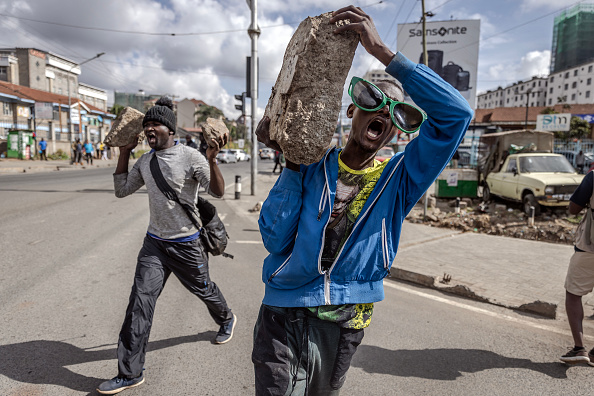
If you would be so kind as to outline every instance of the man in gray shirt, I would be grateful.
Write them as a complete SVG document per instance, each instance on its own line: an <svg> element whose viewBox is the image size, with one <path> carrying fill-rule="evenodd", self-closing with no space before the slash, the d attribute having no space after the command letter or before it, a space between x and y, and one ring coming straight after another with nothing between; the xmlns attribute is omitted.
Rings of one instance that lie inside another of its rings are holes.
<svg viewBox="0 0 594 396"><path fill-rule="evenodd" d="M220 344L228 342L232 337L237 320L217 286L210 278L208 268L208 257L199 238L200 232L194 225L181 205L166 198L153 179L150 168L150 160L156 156L162 173L167 182L175 191L181 203L194 206L199 186L204 187L209 194L221 198L224 193L224 180L215 160L220 148L226 144L228 136L224 135L219 142L213 139L206 153L206 158L197 150L185 145L175 143L176 120L171 99L163 97L146 113L143 122L144 133L152 150L140 157L133 167L128 172L129 155L136 143L121 147L117 166L114 176L115 195L119 198L132 194L145 184L149 195L150 220L146 236L139 254L134 281L124 322L120 332L117 352L118 358L118 376L102 383L97 390L102 394L113 394L142 384L145 356L156 301L172 272L186 288L205 303L211 316L220 327L213 342Z"/></svg>

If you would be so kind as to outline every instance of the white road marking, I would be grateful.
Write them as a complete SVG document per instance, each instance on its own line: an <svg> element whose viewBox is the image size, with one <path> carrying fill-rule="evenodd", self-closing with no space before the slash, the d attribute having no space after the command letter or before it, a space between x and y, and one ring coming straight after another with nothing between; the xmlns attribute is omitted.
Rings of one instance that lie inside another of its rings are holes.
<svg viewBox="0 0 594 396"><path fill-rule="evenodd" d="M232 242L240 244L262 244L262 241L247 241L249 240L243 241L239 240L235 241L231 240L230 242Z"/></svg>
<svg viewBox="0 0 594 396"><path fill-rule="evenodd" d="M390 281L384 281L384 285L394 289L418 296L464 309L489 316L528 326L539 329L563 335L571 336L569 331L560 330L554 327L539 324L507 315L494 312L484 309L461 303L437 296L435 296L398 285ZM594 339L592 336L585 336L585 338Z"/></svg>

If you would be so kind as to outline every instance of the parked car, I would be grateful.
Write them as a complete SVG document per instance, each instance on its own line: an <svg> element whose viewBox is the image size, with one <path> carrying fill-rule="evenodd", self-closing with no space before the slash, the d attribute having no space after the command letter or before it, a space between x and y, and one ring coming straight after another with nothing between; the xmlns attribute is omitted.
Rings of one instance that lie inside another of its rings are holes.
<svg viewBox="0 0 594 396"><path fill-rule="evenodd" d="M267 148L262 148L264 149L260 149L259 153L260 159L270 159L274 160L275 156L275 152L273 149Z"/></svg>
<svg viewBox="0 0 594 396"><path fill-rule="evenodd" d="M382 147L376 154L375 159L381 162L382 162L391 158L395 154L393 149L390 147Z"/></svg>
<svg viewBox="0 0 594 396"><path fill-rule="evenodd" d="M530 206L535 207L535 214L540 214L540 206L554 207L568 206L570 197L581 182L584 176L576 173L574 169L564 156L560 154L544 153L536 153L518 153L509 155L498 172L492 172L487 175L485 184L483 188L483 200L488 201L492 195L506 199L523 203L525 213L530 214Z"/></svg>
<svg viewBox="0 0 594 396"><path fill-rule="evenodd" d="M232 150L228 149L222 149L217 155L217 160L223 163L236 163L237 159L235 154Z"/></svg>
<svg viewBox="0 0 594 396"><path fill-rule="evenodd" d="M229 149L235 154L237 162L244 161L250 161L251 158L249 154L248 155L245 151L238 149Z"/></svg>

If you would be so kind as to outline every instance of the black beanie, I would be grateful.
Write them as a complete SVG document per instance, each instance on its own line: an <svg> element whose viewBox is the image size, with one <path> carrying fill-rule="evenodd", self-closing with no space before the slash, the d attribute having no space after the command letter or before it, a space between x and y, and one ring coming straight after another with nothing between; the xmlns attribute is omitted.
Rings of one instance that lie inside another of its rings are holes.
<svg viewBox="0 0 594 396"><path fill-rule="evenodd" d="M156 102L154 106L147 111L143 120L143 127L147 122L152 121L156 121L167 127L171 132L176 132L176 118L175 114L173 110L173 104L172 99L166 96L163 96Z"/></svg>

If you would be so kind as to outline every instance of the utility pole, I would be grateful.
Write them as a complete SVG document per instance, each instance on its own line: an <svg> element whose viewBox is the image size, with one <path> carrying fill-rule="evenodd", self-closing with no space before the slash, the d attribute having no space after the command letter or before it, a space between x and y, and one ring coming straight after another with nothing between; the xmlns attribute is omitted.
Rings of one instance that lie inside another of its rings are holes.
<svg viewBox="0 0 594 396"><path fill-rule="evenodd" d="M251 100L251 141L252 145L251 166L251 195L256 195L256 181L257 173L258 151L257 147L258 145L257 138L255 134L256 128L257 99L258 97L258 66L257 43L260 31L257 21L257 0L246 0L251 10L251 24L248 29L248 33L251 39L251 72L249 77L251 82L251 90L250 94Z"/></svg>
<svg viewBox="0 0 594 396"><path fill-rule="evenodd" d="M68 108L69 106L68 120L70 139L71 143L74 141L73 136L73 129L71 113L72 109L71 108L71 92L70 73L76 66L80 66L85 63L89 62L100 57L106 53L102 52L93 57L86 60L80 63L72 65L68 71L67 79L68 87ZM80 102L77 95L77 103L79 103L79 109L78 107L79 115L79 134L81 131L82 123L82 119L80 111Z"/></svg>
<svg viewBox="0 0 594 396"><path fill-rule="evenodd" d="M423 64L427 66L428 64L427 42L426 41L426 19L427 15L425 9L425 1L421 0L422 2L422 36L423 58Z"/></svg>

